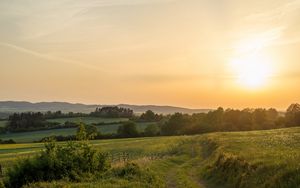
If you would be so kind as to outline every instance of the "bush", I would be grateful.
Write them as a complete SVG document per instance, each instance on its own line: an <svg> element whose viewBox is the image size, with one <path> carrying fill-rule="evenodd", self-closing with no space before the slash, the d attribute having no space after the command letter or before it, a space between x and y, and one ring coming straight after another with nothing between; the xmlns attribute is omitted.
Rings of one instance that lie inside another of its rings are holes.
<svg viewBox="0 0 300 188"><path fill-rule="evenodd" d="M76 142L70 142L65 146L58 146L55 142L50 142L45 144L46 150L41 153L40 155L20 161L11 168L8 172L8 178L6 182L6 187L21 187L24 185L35 182L46 181L50 181L62 179L66 178L72 181L80 181L81 177L86 177L87 174L93 174L97 172L104 172L110 168L110 164L108 160L108 155L96 151L92 149L90 145L86 142L74 143Z"/></svg>
<svg viewBox="0 0 300 188"><path fill-rule="evenodd" d="M130 121L128 122L124 122L120 127L119 125L118 132L117 130L119 136L122 137L128 138L132 137L136 137L139 136L139 132L138 132L136 124L134 122L130 122Z"/></svg>
<svg viewBox="0 0 300 188"><path fill-rule="evenodd" d="M16 144L16 143L13 139L5 140L1 140L0 138L0 144Z"/></svg>
<svg viewBox="0 0 300 188"><path fill-rule="evenodd" d="M142 187L162 187L163 183L162 179L155 174L154 172L149 170L150 169L145 169L141 168L138 164L134 163L126 163L123 167L119 167L111 170L111 172L107 174L109 176L104 176L105 179L114 179L114 178L127 180L129 182L137 182L141 183Z"/></svg>
<svg viewBox="0 0 300 188"><path fill-rule="evenodd" d="M156 124L151 124L146 127L144 132L145 136L157 136L159 134L160 130L159 126Z"/></svg>
<svg viewBox="0 0 300 188"><path fill-rule="evenodd" d="M118 177L129 178L129 179L136 176L140 177L142 175L142 171L141 169L137 164L133 163L126 163L126 165L122 168L116 170L115 173Z"/></svg>

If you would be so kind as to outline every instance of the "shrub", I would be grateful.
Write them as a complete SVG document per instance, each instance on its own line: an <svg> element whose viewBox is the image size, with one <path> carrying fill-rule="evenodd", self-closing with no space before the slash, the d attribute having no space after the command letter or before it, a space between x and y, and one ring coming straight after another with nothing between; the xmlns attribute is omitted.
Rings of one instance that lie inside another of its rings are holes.
<svg viewBox="0 0 300 188"><path fill-rule="evenodd" d="M128 178L132 178L132 177L136 176L140 177L142 175L142 171L140 167L137 164L133 163L126 163L124 167L121 168L116 170L115 173L118 177Z"/></svg>
<svg viewBox="0 0 300 188"><path fill-rule="evenodd" d="M119 167L111 170L111 172L107 174L108 176L106 177L104 176L105 179L113 179L113 177L120 179L120 178L126 180L130 182L137 182L141 183L142 187L158 187L156 188L162 187L163 183L164 184L161 178L157 176L154 172L149 170L150 169L145 169L141 168L138 164L134 163L126 163L123 167Z"/></svg>
<svg viewBox="0 0 300 188"><path fill-rule="evenodd" d="M6 187L21 187L24 185L35 182L44 181L50 181L57 180L65 178L71 181L80 181L81 177L85 177L87 173L88 174L93 174L97 172L104 172L110 168L110 164L108 160L108 155L96 151L92 149L90 145L86 142L74 143L76 142L70 142L65 146L60 146L53 142L45 143L45 150L35 157L22 160L15 164L8 172L8 178L6 182Z"/></svg>
<svg viewBox="0 0 300 188"><path fill-rule="evenodd" d="M0 144L16 144L16 143L13 139L5 140L1 140L0 138Z"/></svg>
<svg viewBox="0 0 300 188"><path fill-rule="evenodd" d="M145 129L145 130L144 134L147 136L157 136L159 134L160 130L157 124L152 124L148 125Z"/></svg>
<svg viewBox="0 0 300 188"><path fill-rule="evenodd" d="M137 137L139 134L139 132L138 132L136 124L134 122L130 122L131 121L127 122L124 122L120 127L119 125L118 132L117 130L119 136L122 137L126 137L124 138L128 137L130 138L131 137Z"/></svg>

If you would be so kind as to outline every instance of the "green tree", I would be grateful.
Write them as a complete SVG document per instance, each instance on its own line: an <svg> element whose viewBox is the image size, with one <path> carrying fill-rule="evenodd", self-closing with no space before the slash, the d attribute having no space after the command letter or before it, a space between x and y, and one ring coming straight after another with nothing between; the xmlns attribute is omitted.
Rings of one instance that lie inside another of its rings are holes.
<svg viewBox="0 0 300 188"><path fill-rule="evenodd" d="M157 124L151 124L147 126L145 130L145 135L148 136L155 136L159 134L160 130L160 129Z"/></svg>
<svg viewBox="0 0 300 188"><path fill-rule="evenodd" d="M153 111L149 110L146 111L146 112L141 115L140 119L144 121L155 121L155 113Z"/></svg>
<svg viewBox="0 0 300 188"><path fill-rule="evenodd" d="M86 129L84 123L80 122L77 130L76 139L80 141L85 140L87 140L88 139Z"/></svg>
<svg viewBox="0 0 300 188"><path fill-rule="evenodd" d="M88 139L93 139L99 134L101 133L98 131L96 126L92 125L86 125L85 130L86 128L86 132Z"/></svg>
<svg viewBox="0 0 300 188"><path fill-rule="evenodd" d="M265 129L265 124L267 119L266 110L261 108L257 108L259 109L255 109L253 113L253 115L254 129L258 130L259 129Z"/></svg>
<svg viewBox="0 0 300 188"><path fill-rule="evenodd" d="M118 132L117 130L119 136L124 137L135 137L139 135L139 133L137 129L136 124L133 122L129 121L124 123L120 126L119 125Z"/></svg>
<svg viewBox="0 0 300 188"><path fill-rule="evenodd" d="M300 104L296 103L297 104L291 104L288 108L286 112L286 122L288 127L291 126L300 126Z"/></svg>
<svg viewBox="0 0 300 188"><path fill-rule="evenodd" d="M141 114L140 118L139 119L139 120L144 121L152 122L159 121L163 118L163 115L156 114L152 111L151 110L147 110L145 113Z"/></svg>
<svg viewBox="0 0 300 188"><path fill-rule="evenodd" d="M172 115L171 114L169 121L166 122L161 128L162 134L167 135L178 135L185 134L191 125L192 121L191 121L192 119L188 114L176 113Z"/></svg>

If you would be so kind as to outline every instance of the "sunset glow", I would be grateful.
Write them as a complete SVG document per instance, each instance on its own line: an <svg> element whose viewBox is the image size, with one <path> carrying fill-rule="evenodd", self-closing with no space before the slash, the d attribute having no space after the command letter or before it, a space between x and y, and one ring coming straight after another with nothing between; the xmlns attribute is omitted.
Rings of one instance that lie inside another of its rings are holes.
<svg viewBox="0 0 300 188"><path fill-rule="evenodd" d="M234 59L232 62L232 69L233 69L235 73L237 78L237 82L243 87L249 88L252 89L257 89L266 86L268 83L269 79L271 79L272 67L271 68L272 65L267 58L255 54L246 57L242 57L238 59Z"/></svg>
<svg viewBox="0 0 300 188"><path fill-rule="evenodd" d="M66 0L40 1L4 1L0 2L1 25L0 36L0 68L1 100L52 101L61 101L104 104L119 104L117 103L171 105L198 108L206 108L222 106L242 108L255 106L285 108L292 102L300 100L299 90L300 78L300 27L300 4L298 0L287 0L279 1L263 0L258 2L231 0L227 1L193 0L182 1L174 0L142 0L138 1L126 0L95 0L89 1L77 0L72 3Z"/></svg>

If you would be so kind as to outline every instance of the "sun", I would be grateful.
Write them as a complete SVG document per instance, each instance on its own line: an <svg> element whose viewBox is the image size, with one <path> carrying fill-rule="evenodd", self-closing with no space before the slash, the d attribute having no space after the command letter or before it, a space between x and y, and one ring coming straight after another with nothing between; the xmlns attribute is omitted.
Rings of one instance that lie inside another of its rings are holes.
<svg viewBox="0 0 300 188"><path fill-rule="evenodd" d="M271 72L270 60L264 56L256 53L249 55L245 55L241 57L233 59L231 63L236 79L237 82L244 87L251 89L252 89L260 88L266 85L270 76Z"/></svg>

